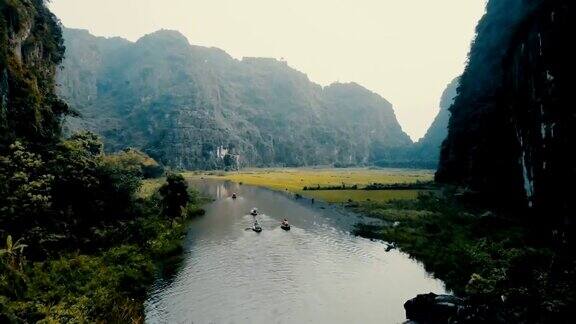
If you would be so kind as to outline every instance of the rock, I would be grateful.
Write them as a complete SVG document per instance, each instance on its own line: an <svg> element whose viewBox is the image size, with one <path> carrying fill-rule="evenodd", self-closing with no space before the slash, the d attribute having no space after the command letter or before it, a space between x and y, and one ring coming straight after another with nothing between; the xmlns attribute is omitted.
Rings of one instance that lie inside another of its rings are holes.
<svg viewBox="0 0 576 324"><path fill-rule="evenodd" d="M436 174L436 182L468 186L480 193L483 198L480 202L492 207L516 210L533 209L546 218L546 224L562 224L562 214L576 215L573 194L573 185L576 180L573 163L567 162L567 150L576 145L574 108L568 109L559 107L573 107L572 78L576 61L573 54L567 55L565 40L570 30L576 29L576 7L571 0L513 1L490 0L487 9L476 30L477 34L469 52L467 67L460 81L455 102L450 109L451 117L448 125L448 136L444 139L440 161ZM520 220L527 221L527 215L521 215Z"/></svg>
<svg viewBox="0 0 576 324"><path fill-rule="evenodd" d="M463 307L463 300L455 296L449 295L439 295L432 293L421 294L412 299L408 300L404 305L407 319L423 324L426 323L432 324L437 323L446 323L455 318L460 308Z"/></svg>

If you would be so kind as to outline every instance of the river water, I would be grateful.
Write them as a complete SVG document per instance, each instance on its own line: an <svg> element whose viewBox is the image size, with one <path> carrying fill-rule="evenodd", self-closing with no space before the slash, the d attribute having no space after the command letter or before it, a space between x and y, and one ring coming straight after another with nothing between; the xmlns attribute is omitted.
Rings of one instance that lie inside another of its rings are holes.
<svg viewBox="0 0 576 324"><path fill-rule="evenodd" d="M146 303L146 323L401 323L405 321L404 302L420 293L445 293L444 284L425 272L422 265L397 250L386 252L384 243L356 237L350 234L353 224L362 219L340 208L294 199L286 195L265 189L227 182L201 180L193 184L201 191L213 197L215 201L206 206L206 215L192 222L184 244L184 259L176 274L170 278L157 278ZM247 213L256 206L262 214L257 217L263 228L261 234L248 230L254 218ZM291 231L284 231L278 225L283 218L288 218L292 226ZM236 191L240 196L235 200L229 197Z"/></svg>

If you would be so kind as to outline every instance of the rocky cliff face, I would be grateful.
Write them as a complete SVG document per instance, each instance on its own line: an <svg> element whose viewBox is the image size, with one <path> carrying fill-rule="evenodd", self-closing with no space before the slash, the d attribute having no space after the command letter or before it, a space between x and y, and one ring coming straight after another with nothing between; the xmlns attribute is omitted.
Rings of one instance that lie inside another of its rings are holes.
<svg viewBox="0 0 576 324"><path fill-rule="evenodd" d="M395 117L391 103L356 84L334 84L324 88L309 81L306 75L291 68L285 62L263 58L245 58L239 61L218 49L190 45L182 35L176 32L163 30L146 36L134 43L119 39L96 38L83 31L64 29L68 56L58 77L60 95L81 112L82 118L72 119L68 126L73 129L88 128L104 136L108 149L117 150L129 146L139 147L160 161L171 166L189 168L216 168L239 162L243 165L260 166L267 165L362 164L387 155L392 150L410 145L410 139L401 129Z"/></svg>
<svg viewBox="0 0 576 324"><path fill-rule="evenodd" d="M488 1L486 14L477 27L477 36L471 49L469 63L462 78L458 96L452 109L448 138L443 145L440 166L436 177L440 181L466 185L501 205L527 208L541 211L559 220L573 211L572 184L576 178L576 163L570 150L576 143L576 115L569 92L572 85L570 78L574 67L575 50L568 43L575 26L575 5L573 1L524 0L504 1Z"/></svg>
<svg viewBox="0 0 576 324"><path fill-rule="evenodd" d="M39 0L0 1L0 41L2 45L0 49L0 150L17 139L43 143L57 138L60 130L60 116L67 112L67 106L56 97L54 80L55 68L62 60L64 49L60 31L55 18Z"/></svg>
<svg viewBox="0 0 576 324"><path fill-rule="evenodd" d="M433 166L437 166L439 159L441 146L448 133L448 124L450 117L450 113L449 109L453 103L457 93L456 93L459 81L459 78L456 78L450 82L442 94L440 101L440 110L423 138L414 144L413 159L427 165Z"/></svg>

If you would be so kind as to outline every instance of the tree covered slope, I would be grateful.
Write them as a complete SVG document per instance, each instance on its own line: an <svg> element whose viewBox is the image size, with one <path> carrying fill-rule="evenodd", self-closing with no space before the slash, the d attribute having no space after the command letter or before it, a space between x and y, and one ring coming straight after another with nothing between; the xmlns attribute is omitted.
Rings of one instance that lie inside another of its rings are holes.
<svg viewBox="0 0 576 324"><path fill-rule="evenodd" d="M0 80L0 153L15 140L31 142L47 143L55 140L60 132L59 117L68 112L68 108L63 102L59 100L54 92L54 78L56 67L62 60L64 51L62 36L61 32L52 13L39 1L1 1L0 6Z"/></svg>
<svg viewBox="0 0 576 324"><path fill-rule="evenodd" d="M322 87L310 81L306 75L291 68L285 62L264 58L245 58L237 61L222 50L191 45L179 32L163 30L147 35L133 43L117 38L109 39L94 37L85 31L64 29L64 37L68 52L58 79L60 96L79 109L82 117L71 120L68 126L73 129L86 128L102 134L109 150L118 150L130 145L140 148L164 164L186 168L216 168L235 163L252 166L277 165L295 166L325 164L355 165L367 163L390 155L394 149L411 145L411 141L398 124L390 102L354 83L338 84Z"/></svg>

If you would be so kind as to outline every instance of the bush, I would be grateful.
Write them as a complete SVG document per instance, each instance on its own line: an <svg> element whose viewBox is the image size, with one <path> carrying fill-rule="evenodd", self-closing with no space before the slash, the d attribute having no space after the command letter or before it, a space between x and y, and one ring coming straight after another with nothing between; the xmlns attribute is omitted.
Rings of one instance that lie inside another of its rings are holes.
<svg viewBox="0 0 576 324"><path fill-rule="evenodd" d="M112 164L121 166L125 169L132 169L145 179L158 178L164 174L164 168L158 164L155 160L142 151L132 148L128 148L118 153L104 157L106 161Z"/></svg>
<svg viewBox="0 0 576 324"><path fill-rule="evenodd" d="M162 196L162 203L164 214L169 217L172 218L182 217L188 204L192 199L188 190L187 182L181 174L171 173L167 175L166 182L159 190L160 195Z"/></svg>

